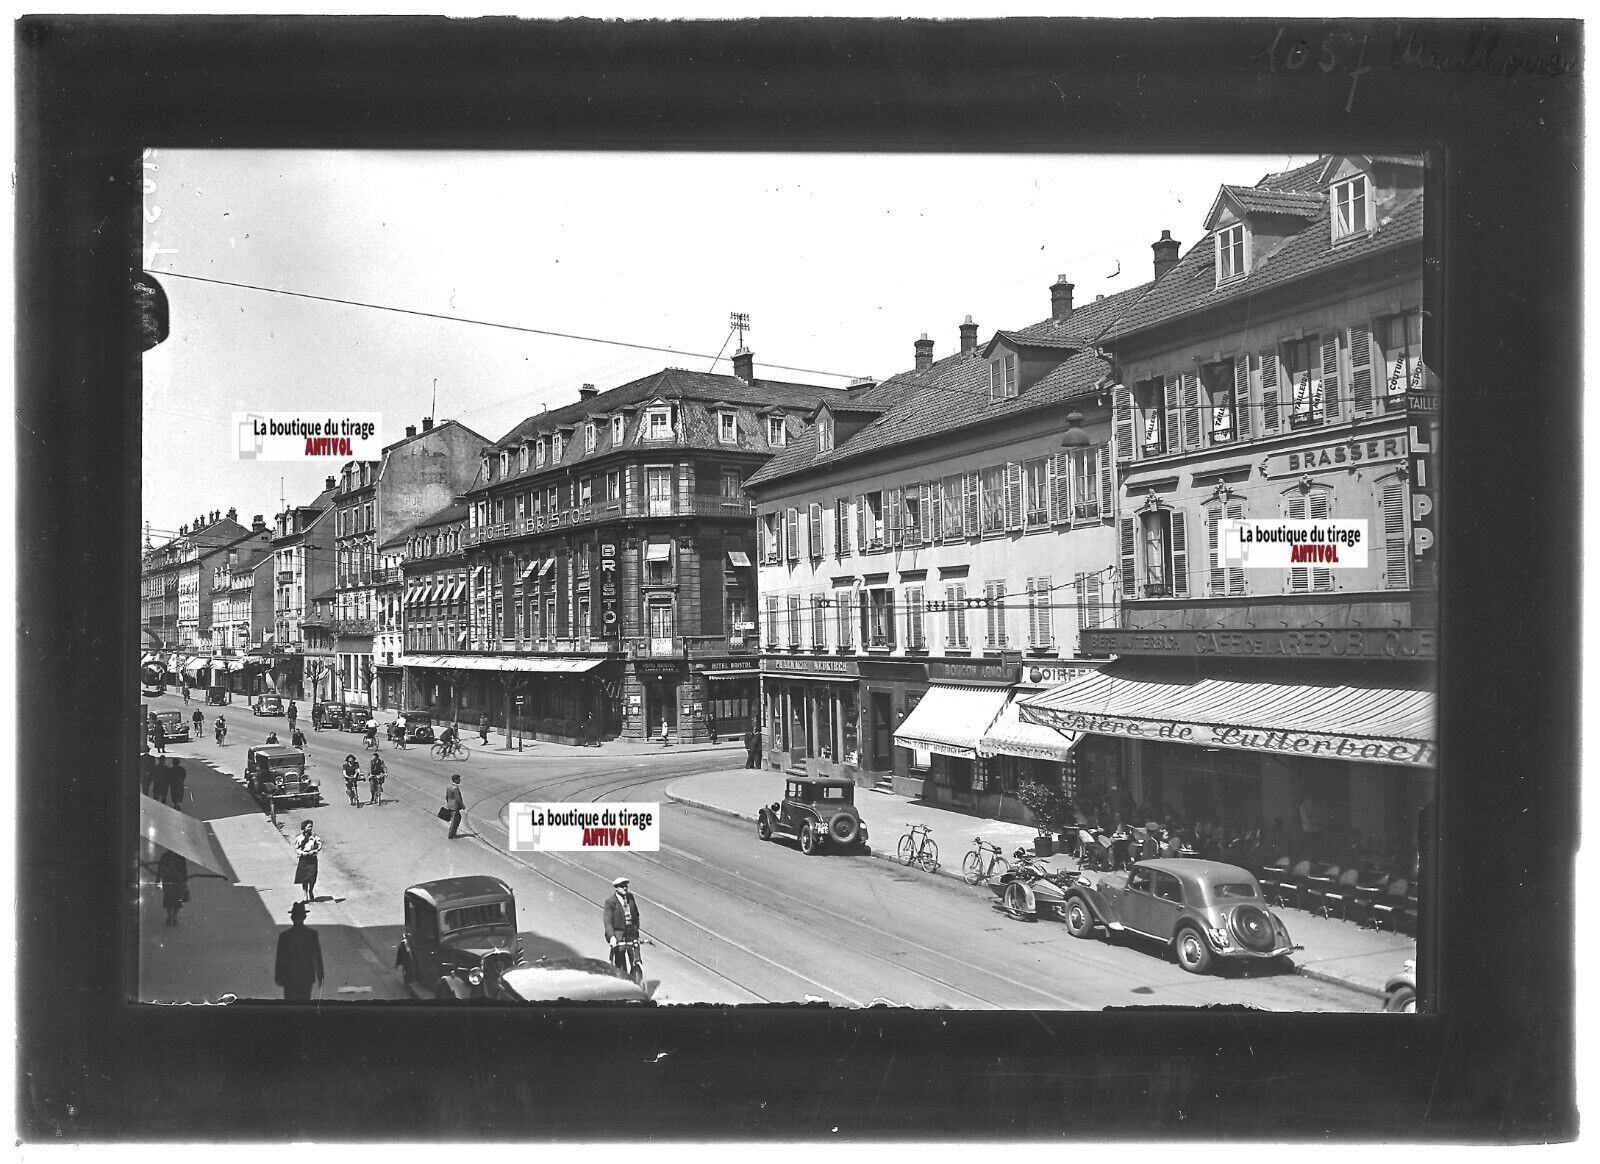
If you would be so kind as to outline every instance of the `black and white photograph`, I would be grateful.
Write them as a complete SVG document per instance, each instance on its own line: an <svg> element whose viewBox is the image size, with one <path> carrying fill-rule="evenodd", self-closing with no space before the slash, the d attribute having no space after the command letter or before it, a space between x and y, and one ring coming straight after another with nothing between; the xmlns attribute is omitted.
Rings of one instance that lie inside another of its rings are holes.
<svg viewBox="0 0 1600 1164"><path fill-rule="evenodd" d="M93 894L94 1000L168 1062L95 1104L94 1133L212 1138L726 1137L957 1134L1112 1137L1570 1139L1571 857L1576 842L1575 693L1532 653L1532 621L1568 616L1572 579L1518 551L1557 512L1573 403L1549 374L1507 396L1484 372L1571 315L1567 270L1537 289L1462 249L1463 127L1385 120L1403 92L1477 84L1523 106L1575 82L1575 26L1316 24L1079 21L388 24L118 18L127 61L80 23L35 19L31 81L72 70L71 34L122 76L147 54L172 61L146 104L96 112L116 131L99 144L36 103L30 166L67 156L72 173L22 171L23 286L44 260L52 216L98 219L107 246L76 261L124 272L112 323L97 331L77 279L50 271L49 339L23 348L18 433L76 447L81 471L47 507L63 545L23 559L19 648L83 627L39 663L55 712L108 720L108 737L72 739L48 813L102 835L70 896L24 844L20 940L58 944L37 910ZM1497 1131L1463 1098L1430 1125L1440 1087L1455 1095L1516 1026L1541 1038L1485 1070L1511 1078ZM211 1109L234 1072L289 1075L290 1106L254 1089L231 1124ZM302 54L224 80L195 63L254 41ZM647 1100L607 1134L597 1094L617 1062ZM84 1086L64 1065L20 1118L37 1135ZM1269 127L1220 129L1197 110L1268 108ZM481 118L499 76L529 120ZM1489 358L1484 313L1521 321ZM1278 1089L1301 1105L1240 1125ZM118 548L86 572L89 527ZM1537 955L1541 987L1503 966ZM1565 95L1549 149L1571 143ZM99 444L64 419L98 415ZM1167 109L1188 135L1134 113ZM1568 349L1537 354L1572 375Z"/></svg>

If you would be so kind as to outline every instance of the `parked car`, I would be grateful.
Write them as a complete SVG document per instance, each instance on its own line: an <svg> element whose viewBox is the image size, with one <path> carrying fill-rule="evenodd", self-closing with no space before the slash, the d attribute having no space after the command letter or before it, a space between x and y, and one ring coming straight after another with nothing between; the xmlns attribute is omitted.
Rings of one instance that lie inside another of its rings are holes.
<svg viewBox="0 0 1600 1164"><path fill-rule="evenodd" d="M231 705L231 692L228 688L220 686L212 686L207 688L204 702L208 705Z"/></svg>
<svg viewBox="0 0 1600 1164"><path fill-rule="evenodd" d="M160 710L153 713L153 719L161 724L167 742L181 742L190 740L191 736L190 725L183 712L175 710Z"/></svg>
<svg viewBox="0 0 1600 1164"><path fill-rule="evenodd" d="M506 882L490 876L474 875L441 879L412 885L403 892L404 931L396 950L395 963L407 985L414 986L437 998L455 998L462 984L480 992L486 977L500 977L522 962L523 952L517 930L514 895Z"/></svg>
<svg viewBox="0 0 1600 1164"><path fill-rule="evenodd" d="M364 731L367 720L373 717L372 712L367 707L353 706L344 706L342 715L341 726L344 731L359 733Z"/></svg>
<svg viewBox="0 0 1600 1164"><path fill-rule="evenodd" d="M268 744L247 748L245 774L247 788L263 805L274 810L299 805L315 806L321 803L320 781L306 774L307 761L305 752L299 748Z"/></svg>
<svg viewBox="0 0 1600 1164"><path fill-rule="evenodd" d="M435 998L456 1000L477 998L513 1003L586 1002L629 1003L649 1003L649 992L608 961L584 957L544 959L529 965L506 965L510 955L497 952L486 957L482 966L447 974L435 989Z"/></svg>
<svg viewBox="0 0 1600 1164"><path fill-rule="evenodd" d="M406 735L408 743L432 744L436 739L435 732L424 713L401 712L406 721ZM388 739L394 720L384 727L384 736Z"/></svg>
<svg viewBox="0 0 1600 1164"><path fill-rule="evenodd" d="M1089 939L1102 924L1110 932L1136 934L1171 946L1182 969L1199 975L1208 972L1217 959L1248 961L1281 958L1302 947L1293 944L1281 919L1267 908L1258 881L1248 870L1224 863L1198 859L1174 858L1136 861L1125 875L1079 876L1063 894L1063 918L1072 936Z"/></svg>
<svg viewBox="0 0 1600 1164"><path fill-rule="evenodd" d="M868 830L853 802L855 786L850 779L809 777L794 777L787 780L783 800L761 808L758 813L758 836L765 842L784 836L797 839L802 852L813 856L827 848L852 848L862 852L867 851Z"/></svg>
<svg viewBox="0 0 1600 1164"><path fill-rule="evenodd" d="M276 716L285 714L283 702L277 694L259 694L251 699L251 706L252 714L256 716Z"/></svg>
<svg viewBox="0 0 1600 1164"><path fill-rule="evenodd" d="M1385 985L1385 998L1384 1011L1394 1013L1416 1013L1417 1007L1416 962L1412 959L1407 959L1402 963L1402 967L1388 979Z"/></svg>

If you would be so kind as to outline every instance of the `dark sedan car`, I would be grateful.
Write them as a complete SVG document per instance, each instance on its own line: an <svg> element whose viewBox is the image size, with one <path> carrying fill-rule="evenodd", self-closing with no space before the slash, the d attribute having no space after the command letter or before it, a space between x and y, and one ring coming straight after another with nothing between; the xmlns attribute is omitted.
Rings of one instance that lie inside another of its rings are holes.
<svg viewBox="0 0 1600 1164"><path fill-rule="evenodd" d="M457 997L452 981L478 987L483 982L487 966L493 974L503 974L523 958L517 927L514 895L505 881L486 875L467 875L414 884L403 892L404 931L396 951L395 963L407 985L415 987L436 998Z"/></svg>
<svg viewBox="0 0 1600 1164"><path fill-rule="evenodd" d="M170 743L176 741L189 741L191 728L183 712L174 710L155 711L153 718L162 725L165 740Z"/></svg>

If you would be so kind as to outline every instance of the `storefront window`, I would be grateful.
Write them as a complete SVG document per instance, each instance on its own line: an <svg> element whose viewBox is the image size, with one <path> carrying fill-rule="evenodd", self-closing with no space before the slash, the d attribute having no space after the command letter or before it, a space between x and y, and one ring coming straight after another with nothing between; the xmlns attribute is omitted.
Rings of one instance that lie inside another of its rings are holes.
<svg viewBox="0 0 1600 1164"><path fill-rule="evenodd" d="M851 689L843 692L839 700L839 712L843 754L840 758L845 763L859 763L860 754L859 735L859 716L858 703L855 691Z"/></svg>

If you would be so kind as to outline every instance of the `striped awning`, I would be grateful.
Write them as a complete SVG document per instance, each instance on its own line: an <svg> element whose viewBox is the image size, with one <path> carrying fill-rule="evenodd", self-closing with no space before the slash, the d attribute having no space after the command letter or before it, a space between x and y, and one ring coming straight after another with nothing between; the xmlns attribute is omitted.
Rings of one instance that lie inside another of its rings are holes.
<svg viewBox="0 0 1600 1164"><path fill-rule="evenodd" d="M459 600L465 588L465 581L458 580L451 584L445 599L446 602L453 603Z"/></svg>
<svg viewBox="0 0 1600 1164"><path fill-rule="evenodd" d="M728 557L731 565L737 567L749 567L751 563L749 558L745 552L740 550L728 550Z"/></svg>
<svg viewBox="0 0 1600 1164"><path fill-rule="evenodd" d="M584 673L597 667L606 660L596 658L554 658L543 656L434 655L401 655L398 660L399 666L482 671L557 674Z"/></svg>
<svg viewBox="0 0 1600 1164"><path fill-rule="evenodd" d="M1431 677L1396 671L1347 670L1359 664L1331 663L1318 675L1308 675L1303 667L1217 664L1200 668L1162 660L1123 658L1094 673L1016 702L1022 720L1064 730L1165 742L1266 752L1278 755L1428 767L1436 763L1436 700Z"/></svg>
<svg viewBox="0 0 1600 1164"><path fill-rule="evenodd" d="M537 558L530 561L522 571L520 577L523 581L540 566L540 559Z"/></svg>
<svg viewBox="0 0 1600 1164"><path fill-rule="evenodd" d="M1082 732L1061 733L1052 728L1020 720L1016 700L1007 703L989 729L979 741L978 754L985 758L1001 755L1056 761L1069 760L1071 750L1082 737Z"/></svg>
<svg viewBox="0 0 1600 1164"><path fill-rule="evenodd" d="M975 688L935 685L930 687L912 712L894 733L894 742L900 746L969 759L977 758L979 742L996 718L1010 693L1007 688Z"/></svg>

